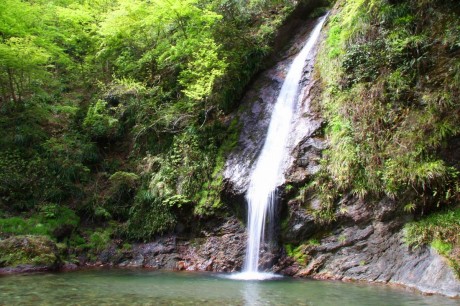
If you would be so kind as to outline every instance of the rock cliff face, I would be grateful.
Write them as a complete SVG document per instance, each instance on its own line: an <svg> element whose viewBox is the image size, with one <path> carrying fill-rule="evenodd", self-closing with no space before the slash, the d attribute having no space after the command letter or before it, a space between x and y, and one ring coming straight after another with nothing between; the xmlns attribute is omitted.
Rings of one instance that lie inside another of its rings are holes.
<svg viewBox="0 0 460 306"><path fill-rule="evenodd" d="M297 54L305 41L314 23L306 22L302 25L303 31L294 38L292 45L280 58L274 66L261 73L248 90L242 101L239 112L234 115L238 120L242 128L238 144L228 157L224 168L224 179L227 185L226 192L237 195L245 194L249 181L249 175L264 143L274 105L275 104L286 74L295 54ZM304 152L306 147L321 145L310 138L320 126L322 121L311 115L309 93L314 82L311 83L314 60L314 56L308 59L301 82L303 83L301 94L304 98L299 103L290 139L290 147L300 147L295 151L306 156L287 156L286 163L289 165L303 163L307 165L308 154ZM309 171L315 171L314 166L309 164Z"/></svg>
<svg viewBox="0 0 460 306"><path fill-rule="evenodd" d="M234 272L240 269L242 265L244 256L246 235L244 226L233 216L225 220L218 220L220 224L214 223L207 225L201 232L199 237L192 239L184 239L175 235L165 236L151 242L134 244L130 249L121 252L117 246L113 245L102 252L98 257L97 261L89 264L98 266L105 265L132 268L141 268L176 270L203 271L228 272ZM84 258L82 264L87 264Z"/></svg>
<svg viewBox="0 0 460 306"><path fill-rule="evenodd" d="M335 222L327 227L316 224L310 212L318 207L318 200L313 193L310 197L309 207L303 207L298 200L287 200L288 196L281 197L279 210L287 217L279 231L279 243L297 246L303 260L296 260L287 256L284 248L279 248L273 271L291 276L366 281L397 284L417 289L425 293L436 293L460 298L460 281L446 260L428 247L410 248L403 242L403 225L411 220L410 216L401 212L395 202L385 198L375 203L346 196L341 199ZM281 86L290 58L288 56L272 68L262 73L247 92L237 117L242 126L242 131L239 144L229 156L224 173L227 196L241 205L245 205L243 199L252 166L263 144L272 109ZM292 152L286 161L289 165L285 184L300 185L308 181L309 177L318 171L321 152L326 146L324 140L318 135L322 124L321 115L311 110L310 103L317 89L313 76L313 58L304 70L304 85L291 142ZM286 54L293 54L307 33L302 33L296 37L294 45Z"/></svg>
<svg viewBox="0 0 460 306"><path fill-rule="evenodd" d="M404 243L402 227L410 218L398 211L396 203L388 199L384 199L376 203L370 203L351 197L342 199L336 222L331 226L325 229L315 224L313 220L308 214L305 208L300 207L296 201L290 201L288 205L289 215L287 225L282 239L286 243L301 245L300 249L304 256L304 261L300 263L285 255L274 269L277 272L300 277L308 276L323 279L355 280L397 284L417 289L425 293L439 293L454 297L460 297L460 283L454 272L445 259L428 247L422 247L415 249L411 249Z"/></svg>

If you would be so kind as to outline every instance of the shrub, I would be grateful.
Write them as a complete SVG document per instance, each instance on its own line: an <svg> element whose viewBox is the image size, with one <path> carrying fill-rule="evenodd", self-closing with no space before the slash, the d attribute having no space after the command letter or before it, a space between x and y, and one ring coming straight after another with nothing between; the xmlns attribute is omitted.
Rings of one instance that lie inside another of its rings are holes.
<svg viewBox="0 0 460 306"><path fill-rule="evenodd" d="M113 231L112 228L109 227L105 229L97 229L90 234L86 247L89 248L89 251L94 254L97 254L103 251L110 244L111 240L111 236Z"/></svg>
<svg viewBox="0 0 460 306"><path fill-rule="evenodd" d="M16 150L0 151L0 205L11 210L22 211L33 208L44 195L44 190L47 186L45 161L37 154L32 154L32 156L28 156Z"/></svg>
<svg viewBox="0 0 460 306"><path fill-rule="evenodd" d="M95 139L106 138L110 139L118 136L119 122L115 117L110 114L110 109L105 101L101 100L97 100L94 104L90 106L83 122L83 125L91 136Z"/></svg>
<svg viewBox="0 0 460 306"><path fill-rule="evenodd" d="M0 220L0 236L21 235L45 235L55 239L61 240L65 238L70 237L79 224L79 218L74 211L66 207L50 203L41 206L38 213L28 218L18 217L4 218Z"/></svg>
<svg viewBox="0 0 460 306"><path fill-rule="evenodd" d="M123 235L130 239L139 240L143 240L145 241L156 234L164 233L172 229L176 223L176 217L172 212L170 208L162 204L162 199L153 196L151 192L142 188L137 194L134 203L129 212L129 219L126 224Z"/></svg>
<svg viewBox="0 0 460 306"><path fill-rule="evenodd" d="M129 208L131 207L140 177L134 173L121 171L117 171L109 177L110 186L106 195L104 207L99 207L95 212L96 216L99 212L100 217L107 214L120 220L127 220L129 213Z"/></svg>

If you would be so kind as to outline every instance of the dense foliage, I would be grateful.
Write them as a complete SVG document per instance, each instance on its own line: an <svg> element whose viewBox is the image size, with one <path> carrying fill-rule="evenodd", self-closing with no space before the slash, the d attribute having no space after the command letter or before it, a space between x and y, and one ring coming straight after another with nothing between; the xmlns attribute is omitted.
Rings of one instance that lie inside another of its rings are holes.
<svg viewBox="0 0 460 306"><path fill-rule="evenodd" d="M225 213L220 197L222 182L221 172L226 154L235 144L239 131L238 123L228 119L229 112L234 110L246 85L263 64L277 31L296 6L310 1L274 0L231 1L227 0L116 0L60 0L50 1L4 0L0 5L0 238L16 235L46 235L63 244L70 250L100 249L112 238L147 239L156 234L172 230L179 222L192 230L200 219Z"/></svg>

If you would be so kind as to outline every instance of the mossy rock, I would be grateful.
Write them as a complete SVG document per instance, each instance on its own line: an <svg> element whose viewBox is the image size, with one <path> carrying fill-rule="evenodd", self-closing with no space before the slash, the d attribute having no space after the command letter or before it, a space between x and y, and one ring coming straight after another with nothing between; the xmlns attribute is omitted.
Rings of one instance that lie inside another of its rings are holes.
<svg viewBox="0 0 460 306"><path fill-rule="evenodd" d="M46 236L22 235L20 236L14 236L4 240L0 240L0 268L9 267L14 267L24 265L46 267L49 269L53 269L58 267L61 261L58 253L58 249L55 243Z"/></svg>

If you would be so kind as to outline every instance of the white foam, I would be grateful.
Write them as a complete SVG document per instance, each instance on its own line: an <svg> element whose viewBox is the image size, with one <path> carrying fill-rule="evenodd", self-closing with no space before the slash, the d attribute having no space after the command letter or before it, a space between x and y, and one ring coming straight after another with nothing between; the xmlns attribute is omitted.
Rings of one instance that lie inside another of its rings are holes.
<svg viewBox="0 0 460 306"><path fill-rule="evenodd" d="M242 272L240 273L225 275L226 279L227 278L235 280L267 280L279 278L282 278L283 276L271 273L257 272Z"/></svg>

